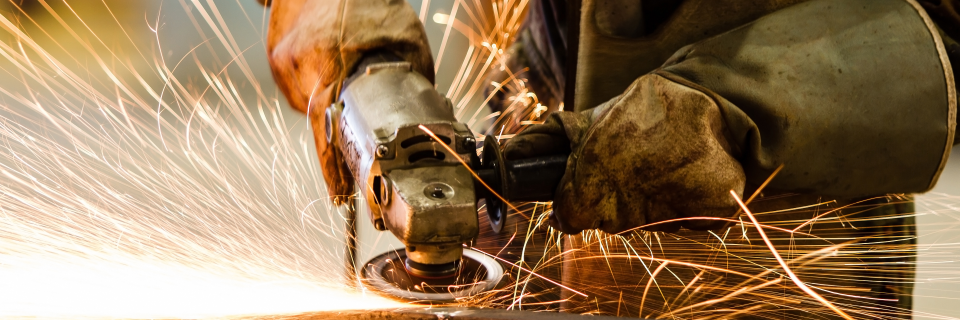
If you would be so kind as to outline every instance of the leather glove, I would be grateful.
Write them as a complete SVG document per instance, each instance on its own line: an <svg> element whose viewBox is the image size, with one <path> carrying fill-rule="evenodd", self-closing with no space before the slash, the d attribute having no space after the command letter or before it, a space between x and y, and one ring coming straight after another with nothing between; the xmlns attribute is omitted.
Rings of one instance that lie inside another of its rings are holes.
<svg viewBox="0 0 960 320"><path fill-rule="evenodd" d="M338 98L342 83L366 51L388 51L411 63L414 69L430 80L434 81L433 61L423 26L414 11L405 0L280 0L271 2L271 14L267 40L268 56L274 79L292 107L307 114L313 128L316 146L322 170L330 196L337 202L341 202L353 192L353 179L343 160L338 147L327 143L325 133L324 111Z"/></svg>
<svg viewBox="0 0 960 320"><path fill-rule="evenodd" d="M624 93L586 113L562 113L551 116L543 125L527 129L505 145L507 158L570 152L567 168L555 195L553 223L559 230L570 233L594 228L613 233L655 222L688 217L731 217L738 211L730 190L742 195L745 188L759 186L780 165L784 168L765 189L772 192L816 194L846 198L926 191L935 186L955 139L957 99L953 73L942 38L935 26L917 2L896 0L815 0L778 11L749 24L681 49L659 69L636 80ZM718 226L708 220L689 220L652 229L670 231L681 225L694 230Z"/></svg>
<svg viewBox="0 0 960 320"><path fill-rule="evenodd" d="M729 194L729 190L743 191L745 179L743 169L733 156L724 122L714 99L701 92L672 82L658 75L647 75L639 79L622 95L598 107L581 113L563 112L551 114L544 124L530 128L510 140L505 147L505 158L514 159L543 155L571 153L565 174L558 189L551 222L555 228L567 233L574 233L587 229L600 229L611 234L653 222L683 217L715 217L730 216L735 213L737 204ZM682 225L691 229L716 228L718 223L708 220L690 220L647 228L656 231L675 231Z"/></svg>

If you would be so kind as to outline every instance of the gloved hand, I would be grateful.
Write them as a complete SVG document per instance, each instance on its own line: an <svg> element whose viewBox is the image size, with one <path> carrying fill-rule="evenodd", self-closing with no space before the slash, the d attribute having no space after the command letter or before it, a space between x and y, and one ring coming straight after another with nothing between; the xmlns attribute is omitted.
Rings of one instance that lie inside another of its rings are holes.
<svg viewBox="0 0 960 320"><path fill-rule="evenodd" d="M423 26L414 11L405 0L279 0L268 2L272 5L267 41L268 54L275 81L292 106L308 115L312 125L321 166L330 196L337 202L353 193L353 179L343 160L338 147L330 144L326 140L324 115L326 109L338 98L343 80L348 76L365 52L376 51L388 51L411 63L413 68L432 82L434 78L433 61Z"/></svg>
<svg viewBox="0 0 960 320"><path fill-rule="evenodd" d="M653 222L683 217L728 217L736 212L737 205L728 190L743 191L745 180L743 169L733 156L725 125L714 99L703 93L652 74L640 78L622 95L596 108L579 113L563 112L551 114L544 124L529 128L512 139L505 145L505 158L514 159L554 154L570 154L565 175L557 191L551 223L562 232L574 233L587 229L600 229L611 234ZM655 226L647 230L675 231L682 225L691 229L718 228L718 222L707 220L688 220L680 222Z"/></svg>
<svg viewBox="0 0 960 320"><path fill-rule="evenodd" d="M784 9L739 28L681 49L656 71L638 78L624 93L586 113L557 113L543 124L524 131L506 145L505 155L512 159L570 151L567 169L554 198L554 224L564 233L596 228L613 233L655 222L685 217L730 217L738 211L730 190L741 195L746 187L757 188L778 166L783 168L764 190L785 193L800 193L847 198L927 191L935 185L953 145L956 129L957 98L953 72L938 29L915 2L895 0L817 0ZM706 220L689 220L678 223L694 230L718 226ZM676 230L676 224L658 230Z"/></svg>

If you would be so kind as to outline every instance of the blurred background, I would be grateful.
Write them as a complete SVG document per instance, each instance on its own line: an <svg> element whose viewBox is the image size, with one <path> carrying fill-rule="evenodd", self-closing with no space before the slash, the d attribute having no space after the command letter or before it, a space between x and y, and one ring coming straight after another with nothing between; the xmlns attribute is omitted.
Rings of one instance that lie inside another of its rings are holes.
<svg viewBox="0 0 960 320"><path fill-rule="evenodd" d="M159 117L171 120L162 124L147 110L166 110L155 101L166 101L171 106L192 107L173 93L178 85L213 102L208 110L219 114L215 128L246 128L252 121L243 111L259 118L265 109L277 113L279 131L289 140L291 174L303 174L292 178L282 188L296 189L295 195L258 209L282 216L255 230L260 240L250 240L241 228L228 228L237 242L252 241L244 248L205 251L209 261L223 262L261 255L276 257L249 262L265 268L281 264L297 265L287 273L341 282L343 248L342 213L317 199L326 195L319 172L309 124L304 116L288 107L272 80L263 45L269 12L255 0L145 0L63 1L13 0L0 6L7 23L1 38L5 47L0 86L6 121L18 121L27 130L65 144L74 143L43 122L43 112L19 114L32 101L68 105L79 112L71 117L90 125L78 129L107 132L102 136L117 135L83 112L97 113L100 107L85 91L105 93L103 99L145 108L129 108L128 118L143 131L156 126L158 132L194 132L176 111L159 112ZM208 135L207 140L228 135L236 141L252 142L244 153L219 150L216 142L195 147L210 149L208 154L184 156L161 135L152 139L160 148L137 148L137 159L149 163L150 159L161 159L182 165L176 170L191 182L166 184L166 189L191 188L178 196L166 197L174 202L197 196L194 208L228 213L231 217L191 221L199 226L192 234L225 233L213 225L242 221L250 204L216 196L223 193L242 194L251 204L261 199L278 199L275 186L265 187L272 179L254 158L229 158L257 154L268 163L277 157L278 144L264 143L264 131L246 129ZM960 300L953 280L960 279L957 252L941 248L955 242L960 211L960 149L955 151L935 190L918 196L919 254L915 305L916 313L960 317ZM471 40L449 27L456 0L408 0L423 18L435 57L448 31L444 60L438 69L437 84L441 93L449 90L471 49ZM64 93L55 97L44 97L45 92L36 88L46 80L33 78L23 59L10 59L11 52L22 52L46 70L68 69L87 82L73 87L67 80L47 91ZM400 245L391 234L374 231L363 211L358 217L360 235L357 261L361 263L373 256ZM91 168L108 185L134 200L155 197L151 189L125 185L124 171ZM195 157L216 158L223 178L196 164ZM114 220L136 225L139 207L117 207L111 208L132 210ZM209 90L213 74L232 81L233 89ZM12 155L0 160L5 168L22 168L25 163ZM239 191L226 187L226 180L254 185ZM224 262L222 267L252 273L242 260L231 266ZM310 229L302 218L313 216L325 223ZM103 237L121 246L125 237L112 234ZM472 20L461 12L455 18L467 25ZM262 247L288 245L293 248L274 251ZM479 95L466 103L481 109ZM170 252L184 249L170 242L166 248ZM47 172L56 172L57 164L50 161ZM123 143L103 150L122 151ZM39 62L47 59L59 61L59 65ZM237 100L219 107L216 101ZM106 140L90 140L92 148ZM223 239L210 239L202 243L217 243ZM43 48L44 53L29 50L33 47ZM182 147L189 149L191 142L188 138ZM19 150L29 156L29 146Z"/></svg>

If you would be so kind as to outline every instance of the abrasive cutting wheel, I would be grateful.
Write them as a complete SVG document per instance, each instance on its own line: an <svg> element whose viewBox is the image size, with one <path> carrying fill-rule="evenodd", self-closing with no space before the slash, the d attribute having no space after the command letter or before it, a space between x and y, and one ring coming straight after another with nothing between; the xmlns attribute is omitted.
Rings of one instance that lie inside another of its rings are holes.
<svg viewBox="0 0 960 320"><path fill-rule="evenodd" d="M496 260L480 252L470 249L464 249L459 268L453 276L442 278L428 278L418 277L407 272L405 267L406 251L401 249L382 254L370 260L362 270L363 283L369 288L382 294L399 299L412 301L435 302L453 301L458 298L469 297L495 288L504 274L504 269Z"/></svg>

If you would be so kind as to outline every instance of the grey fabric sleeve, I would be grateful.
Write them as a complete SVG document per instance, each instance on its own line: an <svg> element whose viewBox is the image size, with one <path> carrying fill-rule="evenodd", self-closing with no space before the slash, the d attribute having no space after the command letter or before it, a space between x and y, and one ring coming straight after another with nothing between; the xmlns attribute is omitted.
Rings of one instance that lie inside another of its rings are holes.
<svg viewBox="0 0 960 320"><path fill-rule="evenodd" d="M952 71L941 37L925 12L913 0L815 0L784 9L739 28L684 48L672 57L657 73L681 84L701 90L719 99L735 157L742 163L749 184L759 185L781 164L784 168L768 187L774 190L841 196L856 196L927 191L935 184L950 152L956 135L956 91Z"/></svg>

